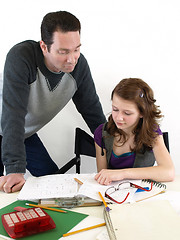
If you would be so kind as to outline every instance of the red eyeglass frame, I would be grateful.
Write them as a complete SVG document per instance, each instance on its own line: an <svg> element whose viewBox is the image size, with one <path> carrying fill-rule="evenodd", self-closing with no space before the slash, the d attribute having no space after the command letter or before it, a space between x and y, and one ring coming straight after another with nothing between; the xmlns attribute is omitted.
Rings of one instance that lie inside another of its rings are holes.
<svg viewBox="0 0 180 240"><path fill-rule="evenodd" d="M118 189L121 184L126 183L130 183L130 187L132 187L143 190L144 191L148 191L148 192L152 190L153 182L151 182L151 186L150 189L147 189L142 187L130 182L124 182L120 184L119 184L117 188L114 187L115 191L120 190ZM119 202L113 198L108 194L106 193L108 192L105 192L105 197L108 198L113 201L119 204L121 204L125 202L128 197L130 193L128 192L126 196L123 201ZM109 189L113 187L111 187L106 190L107 191Z"/></svg>

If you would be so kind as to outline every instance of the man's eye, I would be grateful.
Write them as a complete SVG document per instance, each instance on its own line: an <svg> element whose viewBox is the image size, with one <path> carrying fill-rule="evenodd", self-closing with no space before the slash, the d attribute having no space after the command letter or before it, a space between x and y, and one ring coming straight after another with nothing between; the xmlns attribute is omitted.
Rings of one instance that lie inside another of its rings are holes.
<svg viewBox="0 0 180 240"><path fill-rule="evenodd" d="M74 51L77 52L81 51L80 50L80 48L78 48Z"/></svg>
<svg viewBox="0 0 180 240"><path fill-rule="evenodd" d="M58 53L62 55L64 55L68 53L69 52L63 51L59 51Z"/></svg>

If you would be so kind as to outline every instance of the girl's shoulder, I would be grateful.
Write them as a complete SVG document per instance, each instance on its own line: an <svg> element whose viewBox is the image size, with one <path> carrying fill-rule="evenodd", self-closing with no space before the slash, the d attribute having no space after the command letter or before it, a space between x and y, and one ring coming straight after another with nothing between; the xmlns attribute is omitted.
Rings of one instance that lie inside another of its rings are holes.
<svg viewBox="0 0 180 240"><path fill-rule="evenodd" d="M156 130L156 131L159 135L163 135L163 134L159 126L159 124Z"/></svg>
<svg viewBox="0 0 180 240"><path fill-rule="evenodd" d="M100 124L102 125L99 125L96 129L94 133L94 140L101 148L102 142L102 132L104 124Z"/></svg>

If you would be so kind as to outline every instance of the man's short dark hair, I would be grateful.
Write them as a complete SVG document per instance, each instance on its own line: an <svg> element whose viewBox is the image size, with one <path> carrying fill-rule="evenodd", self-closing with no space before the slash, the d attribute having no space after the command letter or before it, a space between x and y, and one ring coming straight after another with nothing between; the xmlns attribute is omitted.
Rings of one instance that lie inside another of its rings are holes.
<svg viewBox="0 0 180 240"><path fill-rule="evenodd" d="M79 20L72 14L68 12L64 11L58 11L56 12L51 12L45 15L42 21L41 28L41 39L47 46L49 51L49 49L53 42L53 33L56 31L60 31L64 33L71 31L79 31L80 34L81 29L81 25Z"/></svg>

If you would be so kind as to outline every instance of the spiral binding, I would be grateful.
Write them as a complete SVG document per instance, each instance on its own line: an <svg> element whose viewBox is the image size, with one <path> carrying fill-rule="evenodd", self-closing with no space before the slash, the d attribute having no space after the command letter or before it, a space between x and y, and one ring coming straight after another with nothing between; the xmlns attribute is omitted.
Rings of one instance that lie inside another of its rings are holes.
<svg viewBox="0 0 180 240"><path fill-rule="evenodd" d="M153 185L159 187L159 188L163 188L166 189L166 185L160 182L155 181L150 179L144 179L141 181L149 183L153 182Z"/></svg>

